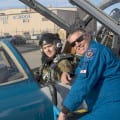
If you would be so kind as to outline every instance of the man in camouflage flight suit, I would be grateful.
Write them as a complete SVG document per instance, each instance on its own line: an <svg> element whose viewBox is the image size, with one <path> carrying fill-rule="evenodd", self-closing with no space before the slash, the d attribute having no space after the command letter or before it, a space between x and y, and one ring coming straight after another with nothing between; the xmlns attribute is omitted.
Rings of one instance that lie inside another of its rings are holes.
<svg viewBox="0 0 120 120"><path fill-rule="evenodd" d="M46 33L44 33L41 38L40 41L40 46L42 51L42 55L41 62L42 60L42 65L40 69L40 72L44 81L45 80L47 81L51 79L57 81L61 81L62 83L62 79L66 79L71 80L70 73L74 72L73 71L73 62L71 61L73 58L73 56L71 55L61 53L62 44L58 34ZM48 78L48 77L52 77L53 78ZM52 72L54 73L51 73Z"/></svg>
<svg viewBox="0 0 120 120"><path fill-rule="evenodd" d="M39 82L42 83L54 83L54 85L58 92L62 98L63 100L67 93L68 93L71 86L69 85L72 79L71 77L71 73L73 73L73 62L70 62L73 60L73 56L68 54L62 54L61 52L62 44L58 34L49 33L45 33L41 36L40 40L40 44L39 42L41 49L42 56L41 59L42 65L40 66L39 75L40 77ZM59 108L61 105L62 99L61 101L59 97L59 106L58 104ZM67 81L69 82L64 83L62 82Z"/></svg>

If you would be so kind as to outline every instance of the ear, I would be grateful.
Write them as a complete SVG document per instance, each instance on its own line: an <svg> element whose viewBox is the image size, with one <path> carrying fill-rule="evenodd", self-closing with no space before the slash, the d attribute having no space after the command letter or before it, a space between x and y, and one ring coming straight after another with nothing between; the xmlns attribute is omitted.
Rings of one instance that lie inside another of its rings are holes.
<svg viewBox="0 0 120 120"><path fill-rule="evenodd" d="M88 40L91 40L91 36L88 32Z"/></svg>
<svg viewBox="0 0 120 120"><path fill-rule="evenodd" d="M91 35L89 33L85 33L85 38L86 40L90 40L91 39Z"/></svg>

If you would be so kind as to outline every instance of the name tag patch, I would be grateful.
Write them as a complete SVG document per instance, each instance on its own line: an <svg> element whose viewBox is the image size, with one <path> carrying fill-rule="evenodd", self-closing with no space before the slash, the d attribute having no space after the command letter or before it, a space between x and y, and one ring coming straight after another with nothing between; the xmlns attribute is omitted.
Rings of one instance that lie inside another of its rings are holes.
<svg viewBox="0 0 120 120"><path fill-rule="evenodd" d="M86 73L88 71L86 70L81 70L80 73Z"/></svg>

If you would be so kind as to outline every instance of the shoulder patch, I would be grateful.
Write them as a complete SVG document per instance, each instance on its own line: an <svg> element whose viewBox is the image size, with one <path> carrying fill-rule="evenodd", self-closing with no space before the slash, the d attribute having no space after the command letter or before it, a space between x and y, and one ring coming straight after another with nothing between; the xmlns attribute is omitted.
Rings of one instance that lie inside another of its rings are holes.
<svg viewBox="0 0 120 120"><path fill-rule="evenodd" d="M85 55L85 59L88 60L92 60L94 57L96 52L96 48L92 48L88 50Z"/></svg>
<svg viewBox="0 0 120 120"><path fill-rule="evenodd" d="M87 51L86 56L88 58L92 57L93 55L94 54L92 49L91 49Z"/></svg>

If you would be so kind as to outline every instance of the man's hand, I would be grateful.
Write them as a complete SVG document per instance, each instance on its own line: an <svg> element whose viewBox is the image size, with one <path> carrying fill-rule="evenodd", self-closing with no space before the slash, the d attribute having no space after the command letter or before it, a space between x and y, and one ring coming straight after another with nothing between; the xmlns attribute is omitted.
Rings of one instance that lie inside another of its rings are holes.
<svg viewBox="0 0 120 120"><path fill-rule="evenodd" d="M65 72L64 71L61 75L61 82L65 84L70 84L72 80L72 78L71 78L69 73Z"/></svg>
<svg viewBox="0 0 120 120"><path fill-rule="evenodd" d="M58 119L59 120L65 120L66 119L66 115L64 113L60 112Z"/></svg>

